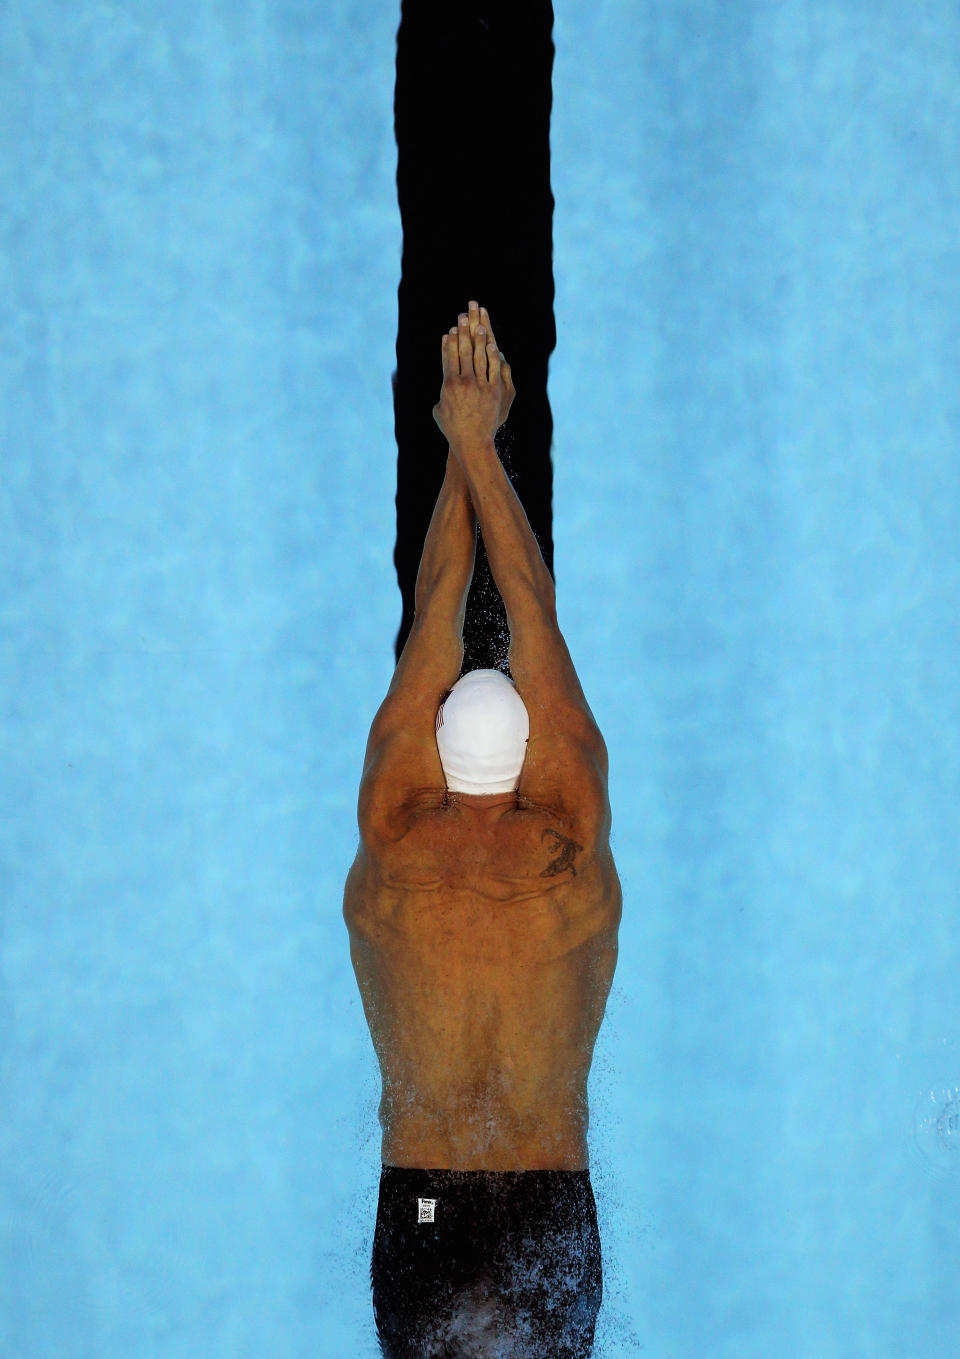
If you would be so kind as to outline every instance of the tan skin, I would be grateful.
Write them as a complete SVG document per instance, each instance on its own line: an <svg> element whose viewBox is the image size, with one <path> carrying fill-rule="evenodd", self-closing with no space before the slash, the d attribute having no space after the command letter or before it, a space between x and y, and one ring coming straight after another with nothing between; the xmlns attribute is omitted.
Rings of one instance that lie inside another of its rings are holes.
<svg viewBox="0 0 960 1359"><path fill-rule="evenodd" d="M516 394L510 366L498 346L486 307L471 299L465 316L474 353L462 353L458 344L458 326L450 327L442 363L444 379L452 372L455 364L457 373L469 375L474 372L474 356L478 343L485 347L491 369L494 356L499 360L500 395L496 421L496 431L506 422ZM479 795L449 792L447 797L475 817L480 825L497 820L504 807L517 805L517 795L515 791L511 793L492 795ZM434 411L434 417L443 430L443 425L437 417L440 407L439 402ZM464 317L460 316L461 329Z"/></svg>
<svg viewBox="0 0 960 1359"><path fill-rule="evenodd" d="M443 394L433 412L435 421L452 443L451 435L460 434L474 422L480 435L492 435L506 422L516 394L510 366L498 346L486 308L471 300L468 305L468 312L459 317L459 332L469 334L469 342L466 346L458 336L458 327L451 327L443 342L442 369L445 388L449 379L460 376L468 390L463 393L463 407L467 418L451 425L443 410ZM492 406L492 401L484 401L478 370L484 363L480 356L480 345L486 354L484 375L491 387L500 386L495 427L490 431L487 412Z"/></svg>
<svg viewBox="0 0 960 1359"><path fill-rule="evenodd" d="M606 751L556 621L550 581L528 523L492 448L492 437L511 407L514 386L495 341L485 310L472 304L451 337L442 338L444 388L433 416L450 441L447 470L422 553L415 624L370 733L358 801L360 845L345 886L343 915L350 935L351 958L381 1071L382 1157L390 1165L494 1170L587 1169L587 1077L616 963L622 895L611 851ZM446 790L435 737L435 713L462 667L462 617L472 569L477 518L511 625L511 667L532 728L517 790L489 797Z"/></svg>

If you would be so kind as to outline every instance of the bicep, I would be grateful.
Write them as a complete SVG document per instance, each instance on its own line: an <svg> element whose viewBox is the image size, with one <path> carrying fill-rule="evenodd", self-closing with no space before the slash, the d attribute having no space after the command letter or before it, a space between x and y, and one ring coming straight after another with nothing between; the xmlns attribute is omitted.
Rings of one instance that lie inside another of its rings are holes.
<svg viewBox="0 0 960 1359"><path fill-rule="evenodd" d="M444 793L446 787L436 741L436 715L441 702L457 680L463 657L462 639L445 611L428 605L417 614L386 695L372 722L365 754L357 811L361 834L375 834L398 839L410 806Z"/></svg>
<svg viewBox="0 0 960 1359"><path fill-rule="evenodd" d="M382 747L396 737L410 736L419 747L422 759L430 764L431 746L440 767L435 738L436 714L441 703L458 678L463 656L462 639L443 614L427 609L417 613L386 695L372 721L364 761L364 777L375 758L383 754Z"/></svg>
<svg viewBox="0 0 960 1359"><path fill-rule="evenodd" d="M528 606L512 617L509 659L511 674L530 715L531 740L541 733L560 738L567 736L587 745L596 740L602 741L600 730L587 701L552 605L532 598Z"/></svg>
<svg viewBox="0 0 960 1359"><path fill-rule="evenodd" d="M518 792L533 802L558 807L583 826L596 828L609 816L607 751L603 736L586 699L551 602L531 600L528 608L512 620L510 666L517 689L524 701L530 719L530 735Z"/></svg>
<svg viewBox="0 0 960 1359"><path fill-rule="evenodd" d="M427 609L417 614L396 667L387 693L374 719L370 736L371 742L397 728L428 730L432 735L437 711L444 696L457 681L463 658L463 645L461 635L443 612Z"/></svg>
<svg viewBox="0 0 960 1359"><path fill-rule="evenodd" d="M588 839L593 839L611 824L608 791L608 765L606 747L599 732L586 736L568 732L561 734L541 735L529 742L518 788L518 796L534 805L554 809Z"/></svg>

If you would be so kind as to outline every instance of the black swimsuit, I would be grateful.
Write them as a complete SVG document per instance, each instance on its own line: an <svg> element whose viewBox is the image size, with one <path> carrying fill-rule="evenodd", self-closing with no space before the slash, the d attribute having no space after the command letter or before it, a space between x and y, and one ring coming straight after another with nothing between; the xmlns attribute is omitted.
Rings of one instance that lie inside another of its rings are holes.
<svg viewBox="0 0 960 1359"><path fill-rule="evenodd" d="M388 1359L435 1359L478 1353L510 1359L586 1359L591 1354L597 1315L602 1299L601 1246L589 1171L541 1170L499 1172L382 1166L371 1270L374 1312L382 1353Z"/></svg>

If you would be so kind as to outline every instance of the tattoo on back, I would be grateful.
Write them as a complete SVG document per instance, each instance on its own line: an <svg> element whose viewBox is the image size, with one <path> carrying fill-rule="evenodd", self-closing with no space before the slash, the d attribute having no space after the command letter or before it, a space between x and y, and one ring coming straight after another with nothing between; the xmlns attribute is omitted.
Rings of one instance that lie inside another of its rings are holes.
<svg viewBox="0 0 960 1359"><path fill-rule="evenodd" d="M576 877L576 869L574 865L574 859L577 853L582 851L584 847L573 840L560 834L551 828L545 828L542 833L542 840L548 836L553 836L556 842L557 856L539 876L544 877L555 876L568 870Z"/></svg>

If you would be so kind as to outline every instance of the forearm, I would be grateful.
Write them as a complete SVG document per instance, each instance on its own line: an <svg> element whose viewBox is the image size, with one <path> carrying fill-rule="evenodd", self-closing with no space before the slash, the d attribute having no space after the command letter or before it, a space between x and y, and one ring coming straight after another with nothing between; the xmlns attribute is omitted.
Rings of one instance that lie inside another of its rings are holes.
<svg viewBox="0 0 960 1359"><path fill-rule="evenodd" d="M533 596L551 609L555 606L555 587L525 512L499 459L494 445L491 441L484 444L453 444L451 448L462 468L479 525L492 574L504 603L509 624L512 613L518 614Z"/></svg>
<svg viewBox="0 0 960 1359"><path fill-rule="evenodd" d="M445 478L433 513L423 547L415 589L415 610L421 613L429 599L441 591L459 621L461 629L475 562L476 540L476 518L465 475L452 450L448 450Z"/></svg>

